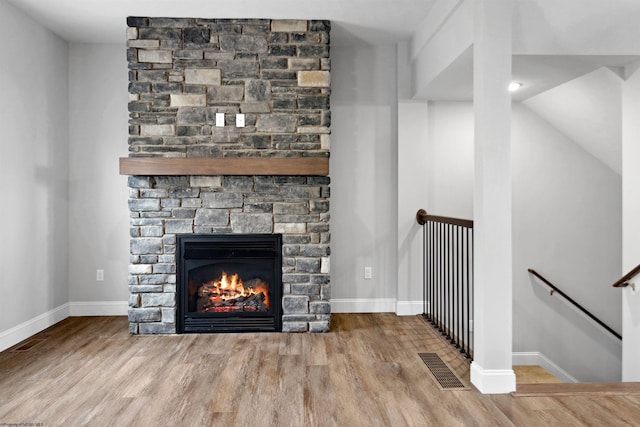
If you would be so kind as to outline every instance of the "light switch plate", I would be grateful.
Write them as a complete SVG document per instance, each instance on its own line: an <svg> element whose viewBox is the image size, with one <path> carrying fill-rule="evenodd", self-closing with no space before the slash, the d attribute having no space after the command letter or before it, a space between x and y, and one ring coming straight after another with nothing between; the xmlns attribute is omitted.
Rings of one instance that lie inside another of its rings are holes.
<svg viewBox="0 0 640 427"><path fill-rule="evenodd" d="M225 118L224 113L216 113L216 127L224 127L225 123Z"/></svg>
<svg viewBox="0 0 640 427"><path fill-rule="evenodd" d="M236 114L236 127L245 127L245 115L243 114Z"/></svg>

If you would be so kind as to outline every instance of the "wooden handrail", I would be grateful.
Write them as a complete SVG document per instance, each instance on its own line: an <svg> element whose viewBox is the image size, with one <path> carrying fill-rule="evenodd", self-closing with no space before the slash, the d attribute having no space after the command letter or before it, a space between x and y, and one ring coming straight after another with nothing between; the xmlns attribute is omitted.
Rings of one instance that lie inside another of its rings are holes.
<svg viewBox="0 0 640 427"><path fill-rule="evenodd" d="M424 225L427 221L440 222L438 223L450 224L469 228L473 228L473 220L470 220L448 217L432 215L428 214L425 209L418 209L416 216L416 220L419 225Z"/></svg>
<svg viewBox="0 0 640 427"><path fill-rule="evenodd" d="M551 295L555 292L559 294L581 311L594 321L616 337L622 341L622 336L591 313L553 284L533 269L528 269L528 272L532 274L538 278L547 285L552 288Z"/></svg>
<svg viewBox="0 0 640 427"><path fill-rule="evenodd" d="M640 264L639 264L629 272L614 283L611 285L614 287L624 287L629 286L629 280L635 276L640 273Z"/></svg>

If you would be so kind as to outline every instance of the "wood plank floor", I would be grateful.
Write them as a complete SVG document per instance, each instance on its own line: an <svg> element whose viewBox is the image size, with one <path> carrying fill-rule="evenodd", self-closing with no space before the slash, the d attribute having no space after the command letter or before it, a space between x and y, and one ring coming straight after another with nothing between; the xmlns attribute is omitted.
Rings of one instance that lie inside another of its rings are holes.
<svg viewBox="0 0 640 427"><path fill-rule="evenodd" d="M324 334L218 334L155 336L129 336L126 318L116 317L69 318L0 355L0 423L41 423L45 426L463 426L597 426L640 425L640 394L518 397L510 395L486 396L474 390L442 391L428 373L418 352L436 352L463 381L469 384L469 365L418 317L381 313L377 314L333 314L331 332Z"/></svg>

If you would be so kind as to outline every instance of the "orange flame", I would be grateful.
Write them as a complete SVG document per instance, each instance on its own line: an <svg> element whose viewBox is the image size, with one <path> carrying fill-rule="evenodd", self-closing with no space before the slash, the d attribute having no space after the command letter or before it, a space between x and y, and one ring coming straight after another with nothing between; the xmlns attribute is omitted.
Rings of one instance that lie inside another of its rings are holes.
<svg viewBox="0 0 640 427"><path fill-rule="evenodd" d="M231 300L240 297L246 297L257 294L261 292L264 294L264 302L267 307L269 306L269 299L268 286L261 285L254 287L245 287L242 280L237 273L229 275L224 271L223 271L220 277L216 280L205 283L203 283L199 292L201 296L208 293L210 301Z"/></svg>

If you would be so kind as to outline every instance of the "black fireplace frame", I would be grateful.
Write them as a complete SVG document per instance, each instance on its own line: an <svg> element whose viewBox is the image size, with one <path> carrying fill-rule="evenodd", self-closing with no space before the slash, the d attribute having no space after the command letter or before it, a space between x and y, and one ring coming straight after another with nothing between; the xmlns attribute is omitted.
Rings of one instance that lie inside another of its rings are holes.
<svg viewBox="0 0 640 427"><path fill-rule="evenodd" d="M177 275L176 292L176 330L177 334L188 333L260 332L280 332L282 328L282 234L178 234L176 238L176 271ZM216 312L198 313L190 312L188 306L188 260L241 261L251 259L259 259L270 264L273 274L270 285L270 309L265 312L236 312L222 313Z"/></svg>

